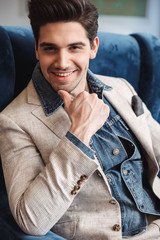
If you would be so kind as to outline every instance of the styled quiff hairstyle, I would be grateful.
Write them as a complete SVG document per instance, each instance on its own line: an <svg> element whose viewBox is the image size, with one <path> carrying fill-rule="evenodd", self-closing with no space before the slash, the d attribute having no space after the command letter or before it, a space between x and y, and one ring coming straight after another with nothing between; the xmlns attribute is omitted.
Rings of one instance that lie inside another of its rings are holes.
<svg viewBox="0 0 160 240"><path fill-rule="evenodd" d="M46 25L47 23L62 22L79 22L85 29L89 40L91 45L92 46L94 38L97 36L98 24L98 12L96 7L88 0L30 0L28 4L29 10L29 17L32 28L37 45L38 46L39 33L40 27Z"/></svg>

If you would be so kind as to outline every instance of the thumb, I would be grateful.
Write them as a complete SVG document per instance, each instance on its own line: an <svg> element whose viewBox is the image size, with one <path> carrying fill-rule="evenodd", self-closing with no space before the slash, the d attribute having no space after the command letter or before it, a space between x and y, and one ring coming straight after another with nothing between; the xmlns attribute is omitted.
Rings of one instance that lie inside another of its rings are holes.
<svg viewBox="0 0 160 240"><path fill-rule="evenodd" d="M65 108L66 109L68 109L69 108L71 103L72 103L72 100L70 94L66 91L63 90L59 90L58 93L62 98L64 102Z"/></svg>

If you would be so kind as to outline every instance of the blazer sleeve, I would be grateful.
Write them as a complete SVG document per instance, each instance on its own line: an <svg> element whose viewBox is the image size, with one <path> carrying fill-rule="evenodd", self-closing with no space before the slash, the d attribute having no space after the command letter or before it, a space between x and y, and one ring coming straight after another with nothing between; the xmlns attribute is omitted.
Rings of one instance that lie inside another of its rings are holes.
<svg viewBox="0 0 160 240"><path fill-rule="evenodd" d="M5 180L11 211L16 221L25 233L33 235L45 235L56 223L64 214L70 206L76 195L73 191L78 180L85 176L83 185L87 181L86 177L89 178L98 167L96 163L86 155L69 140L65 137L60 141L58 145L54 148L54 142L52 142L53 148L49 157L49 162L45 165L40 152L37 148L36 144L28 132L25 131L14 121L2 112L0 115L0 149ZM44 148L49 143L45 142L43 144ZM31 124L29 128L34 128Z"/></svg>

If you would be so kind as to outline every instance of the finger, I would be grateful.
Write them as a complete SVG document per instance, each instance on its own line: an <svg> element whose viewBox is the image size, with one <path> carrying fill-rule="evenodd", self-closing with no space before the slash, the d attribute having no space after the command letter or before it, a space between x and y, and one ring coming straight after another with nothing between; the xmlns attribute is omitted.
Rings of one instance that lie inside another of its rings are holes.
<svg viewBox="0 0 160 240"><path fill-rule="evenodd" d="M61 90L59 90L58 93L62 98L64 102L65 107L67 110L72 102L71 96L70 95L67 91Z"/></svg>

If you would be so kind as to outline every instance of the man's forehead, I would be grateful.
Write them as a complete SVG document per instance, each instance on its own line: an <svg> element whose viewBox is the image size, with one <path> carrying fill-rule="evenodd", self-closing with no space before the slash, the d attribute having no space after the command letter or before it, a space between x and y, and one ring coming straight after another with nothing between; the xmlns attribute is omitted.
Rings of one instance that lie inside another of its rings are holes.
<svg viewBox="0 0 160 240"><path fill-rule="evenodd" d="M79 38L79 39L83 38L88 38L87 33L84 27L78 22L57 22L53 23L48 23L40 27L39 36L40 38L47 37L51 37L51 36L56 39L57 38L64 37L65 34L65 39L71 38L75 40L75 39Z"/></svg>

